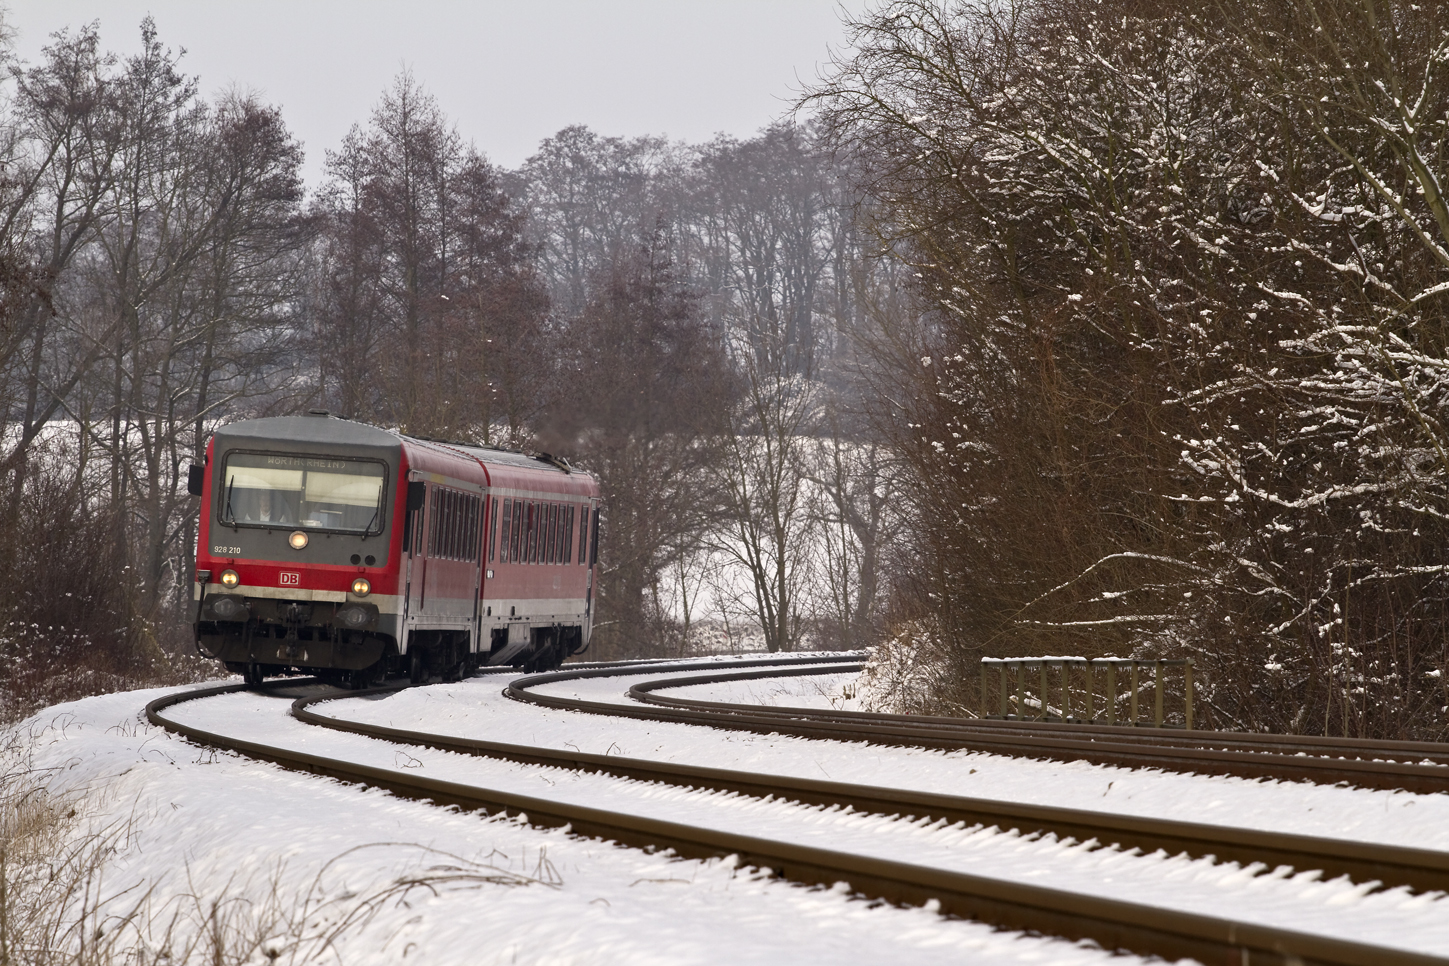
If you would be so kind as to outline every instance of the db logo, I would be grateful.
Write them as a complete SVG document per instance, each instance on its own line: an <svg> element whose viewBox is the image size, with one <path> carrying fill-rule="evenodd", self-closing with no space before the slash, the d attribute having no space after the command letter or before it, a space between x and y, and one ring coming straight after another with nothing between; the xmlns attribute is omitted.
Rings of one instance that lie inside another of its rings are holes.
<svg viewBox="0 0 1449 966"><path fill-rule="evenodd" d="M282 586L300 586L300 573L288 572L281 572L279 576L279 584Z"/></svg>

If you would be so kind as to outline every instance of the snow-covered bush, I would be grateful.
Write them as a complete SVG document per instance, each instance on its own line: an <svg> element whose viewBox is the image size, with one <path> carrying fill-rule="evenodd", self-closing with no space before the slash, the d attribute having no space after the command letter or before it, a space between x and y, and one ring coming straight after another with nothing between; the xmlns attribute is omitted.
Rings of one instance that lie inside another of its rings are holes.
<svg viewBox="0 0 1449 966"><path fill-rule="evenodd" d="M1448 14L1441 6L1388 3L1376 21L1366 5L1329 0L1184 9L1122 0L968 3L899 0L857 23L854 48L814 95L838 139L866 155L882 233L916 269L925 322L881 333L901 391L898 446L913 468L916 605L936 614L953 654L1006 656L1069 653L1197 657L1209 726L1442 737L1449 564L1444 313L1449 295L1449 215L1439 189L1449 105Z"/></svg>

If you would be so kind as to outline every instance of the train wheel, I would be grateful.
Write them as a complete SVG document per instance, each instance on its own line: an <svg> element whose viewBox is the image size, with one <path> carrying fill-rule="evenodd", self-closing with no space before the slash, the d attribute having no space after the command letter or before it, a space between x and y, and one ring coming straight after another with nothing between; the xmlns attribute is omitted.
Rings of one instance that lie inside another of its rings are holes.
<svg viewBox="0 0 1449 966"><path fill-rule="evenodd" d="M261 667L255 662L251 662L246 665L243 672L244 683L250 687L258 687L262 685L264 678Z"/></svg>
<svg viewBox="0 0 1449 966"><path fill-rule="evenodd" d="M410 648L408 656L409 662L409 677L412 684L417 685L425 683L427 677L421 648Z"/></svg>

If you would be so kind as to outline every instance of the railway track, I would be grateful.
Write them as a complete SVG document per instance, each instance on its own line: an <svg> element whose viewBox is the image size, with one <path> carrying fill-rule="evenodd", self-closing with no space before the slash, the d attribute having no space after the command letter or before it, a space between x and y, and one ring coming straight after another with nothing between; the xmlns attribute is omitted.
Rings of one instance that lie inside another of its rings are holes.
<svg viewBox="0 0 1449 966"><path fill-rule="evenodd" d="M1062 724L766 707L671 697L656 692L685 685L752 680L776 675L767 671L734 671L654 680L633 686L628 693L635 703L626 704L537 693L536 687L578 679L627 673L609 668L590 668L530 676L511 683L505 692L514 699L548 707L649 720L669 721L805 737L946 749L1175 771L1407 790L1417 792L1449 792L1449 745L1424 743ZM798 673L829 674L859 671L859 663L822 664Z"/></svg>
<svg viewBox="0 0 1449 966"><path fill-rule="evenodd" d="M688 858L736 855L743 863L801 883L827 885L846 880L856 894L901 903L940 902L942 911L1012 928L1095 941L1104 947L1172 958L1190 956L1206 963L1445 964L1449 959L991 878L753 837L431 779L418 774L349 763L203 731L167 717L163 712L176 704L243 689L226 686L164 697L147 706L148 719L193 741L272 761L285 767L384 788L404 796L489 812L522 815L529 821L641 847L668 848ZM1421 889L1443 889L1449 882L1449 863L1443 854L1061 809L866 787L462 739L344 721L310 710L318 702L369 693L338 691L294 699L291 712L302 722L380 739L516 761L601 772L623 777L893 814L929 816L1145 848L1312 868ZM760 676L788 673L838 673L849 665L827 659L808 665L748 672ZM591 672L638 674L644 667L596 668ZM528 686L559 675L539 675L514 684ZM654 664L649 672L673 673L675 667Z"/></svg>

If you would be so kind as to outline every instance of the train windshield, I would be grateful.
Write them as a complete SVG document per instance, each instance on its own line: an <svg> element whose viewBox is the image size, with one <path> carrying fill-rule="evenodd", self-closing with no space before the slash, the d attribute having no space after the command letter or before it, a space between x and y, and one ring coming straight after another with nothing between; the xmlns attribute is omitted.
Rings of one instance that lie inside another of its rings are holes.
<svg viewBox="0 0 1449 966"><path fill-rule="evenodd" d="M224 462L220 520L223 524L271 527L294 527L370 533L381 532L385 466L380 462L280 454L230 453Z"/></svg>

